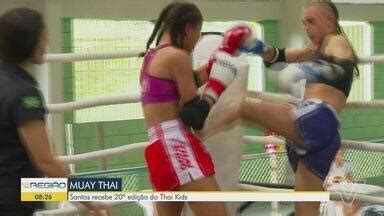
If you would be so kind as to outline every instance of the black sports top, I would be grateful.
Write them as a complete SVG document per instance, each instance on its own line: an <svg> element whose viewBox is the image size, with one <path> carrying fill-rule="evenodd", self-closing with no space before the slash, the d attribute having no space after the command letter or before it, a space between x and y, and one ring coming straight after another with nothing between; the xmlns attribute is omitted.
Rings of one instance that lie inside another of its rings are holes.
<svg viewBox="0 0 384 216"><path fill-rule="evenodd" d="M340 66L344 69L344 73L343 73L339 76L338 76L334 79L322 79L317 81L316 83L322 83L336 88L344 93L347 98L349 95L353 79L353 78L354 63L353 62L349 60L335 61L333 57L329 57L325 56L319 51L318 50L315 54L314 60L322 60L331 64L334 64ZM307 80L308 83L311 83L311 81Z"/></svg>

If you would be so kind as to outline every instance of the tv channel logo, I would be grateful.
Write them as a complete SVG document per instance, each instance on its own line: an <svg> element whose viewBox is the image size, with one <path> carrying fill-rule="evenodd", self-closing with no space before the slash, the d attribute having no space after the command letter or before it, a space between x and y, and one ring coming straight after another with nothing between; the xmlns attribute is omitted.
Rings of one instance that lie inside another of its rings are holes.
<svg viewBox="0 0 384 216"><path fill-rule="evenodd" d="M66 178L21 178L21 192L67 192L68 188L68 179Z"/></svg>

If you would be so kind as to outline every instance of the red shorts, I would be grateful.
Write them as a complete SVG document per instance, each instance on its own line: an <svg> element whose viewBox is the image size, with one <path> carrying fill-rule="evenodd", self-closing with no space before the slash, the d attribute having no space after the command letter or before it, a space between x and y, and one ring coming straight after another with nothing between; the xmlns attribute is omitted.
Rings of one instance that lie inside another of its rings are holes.
<svg viewBox="0 0 384 216"><path fill-rule="evenodd" d="M183 123L178 120L170 120L149 128L148 132L150 141L149 145L145 148L145 156L150 175L151 181L156 191L167 191L174 190L178 187L195 180L210 176L215 174L214 167L211 156L201 141L191 133L187 131Z"/></svg>

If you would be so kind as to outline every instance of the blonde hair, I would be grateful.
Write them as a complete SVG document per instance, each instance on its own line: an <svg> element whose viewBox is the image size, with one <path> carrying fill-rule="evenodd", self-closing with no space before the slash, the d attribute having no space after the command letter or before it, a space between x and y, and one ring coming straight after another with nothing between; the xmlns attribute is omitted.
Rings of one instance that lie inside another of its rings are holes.
<svg viewBox="0 0 384 216"><path fill-rule="evenodd" d="M329 0L310 0L305 6L305 7L309 7L315 5L321 6L321 7L325 13L333 15L335 19L335 23L334 23L336 31L337 34L340 35L344 33L342 28L340 24L339 23L339 13L334 3L333 3Z"/></svg>
<svg viewBox="0 0 384 216"><path fill-rule="evenodd" d="M317 5L321 7L325 13L327 13L333 15L335 19L334 22L336 33L339 35L343 35L348 41L352 48L354 57L355 58L354 60L355 76L358 77L359 75L359 70L357 66L357 57L356 53L351 44L351 43L348 38L345 34L339 22L340 20L339 13L337 8L335 4L329 0L310 0L305 6L305 8L315 5Z"/></svg>

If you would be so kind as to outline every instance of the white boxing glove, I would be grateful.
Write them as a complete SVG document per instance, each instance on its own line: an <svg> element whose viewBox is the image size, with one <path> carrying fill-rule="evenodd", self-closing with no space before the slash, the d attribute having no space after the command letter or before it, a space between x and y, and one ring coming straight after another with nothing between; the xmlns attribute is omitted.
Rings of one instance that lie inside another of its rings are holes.
<svg viewBox="0 0 384 216"><path fill-rule="evenodd" d="M211 62L212 66L210 69L210 74L209 79L205 88L203 95L209 96L211 98L216 102L219 97L234 79L243 65L245 64L239 59L226 52L217 50L211 57Z"/></svg>

